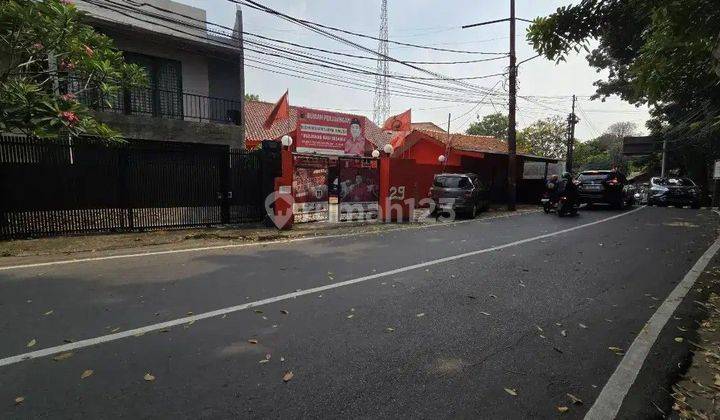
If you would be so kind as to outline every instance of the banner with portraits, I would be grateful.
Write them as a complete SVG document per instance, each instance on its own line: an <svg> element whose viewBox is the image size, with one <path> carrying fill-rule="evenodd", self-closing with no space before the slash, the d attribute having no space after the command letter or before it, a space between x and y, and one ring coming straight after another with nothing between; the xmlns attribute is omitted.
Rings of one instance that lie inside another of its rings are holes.
<svg viewBox="0 0 720 420"><path fill-rule="evenodd" d="M314 153L327 155L364 156L371 148L365 137L364 126L364 117L346 114L303 108L299 108L298 113L298 118L296 130L296 152L301 153Z"/></svg>
<svg viewBox="0 0 720 420"><path fill-rule="evenodd" d="M293 208L293 212L296 222L301 222L327 220L329 215L328 172L328 159L324 157L294 155L293 194L294 199Z"/></svg>
<svg viewBox="0 0 720 420"><path fill-rule="evenodd" d="M365 220L377 218L379 209L379 167L377 159L365 158L339 158L339 184L338 192L339 212L339 220Z"/></svg>

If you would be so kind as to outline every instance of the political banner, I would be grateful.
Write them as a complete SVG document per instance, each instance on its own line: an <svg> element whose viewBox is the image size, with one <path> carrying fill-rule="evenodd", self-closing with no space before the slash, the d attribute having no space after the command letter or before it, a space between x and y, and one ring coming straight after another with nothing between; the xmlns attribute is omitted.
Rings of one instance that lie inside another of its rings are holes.
<svg viewBox="0 0 720 420"><path fill-rule="evenodd" d="M296 152L301 153L314 153L330 155L364 156L369 149L364 133L363 117L326 111L300 108L296 132Z"/></svg>
<svg viewBox="0 0 720 420"><path fill-rule="evenodd" d="M372 219L377 218L379 206L379 174L378 161L374 159L361 159L341 158L339 162L339 220Z"/></svg>
<svg viewBox="0 0 720 420"><path fill-rule="evenodd" d="M293 213L297 222L324 220L328 220L329 210L329 199L327 182L328 176L328 163L327 158L294 155L293 194L294 199L293 208Z"/></svg>

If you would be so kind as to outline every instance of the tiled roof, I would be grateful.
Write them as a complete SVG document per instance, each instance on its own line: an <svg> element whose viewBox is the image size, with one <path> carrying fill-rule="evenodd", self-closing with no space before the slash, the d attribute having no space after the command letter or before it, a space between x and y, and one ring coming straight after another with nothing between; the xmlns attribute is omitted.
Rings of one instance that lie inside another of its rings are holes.
<svg viewBox="0 0 720 420"><path fill-rule="evenodd" d="M431 122L418 122L416 123L411 123L411 126L413 129L426 130L438 131L445 132L442 128Z"/></svg>
<svg viewBox="0 0 720 420"><path fill-rule="evenodd" d="M451 134L449 140L446 132L426 129L419 129L415 130L446 144L449 144L452 149L476 152L508 153L508 148L506 143L491 136L484 136L461 134Z"/></svg>
<svg viewBox="0 0 720 420"><path fill-rule="evenodd" d="M294 130L298 119L298 107L290 106L290 118L276 122L272 125L270 129L266 129L262 126L275 105L274 103L259 101L245 101L245 135L248 146L252 146L265 139L278 139L284 135ZM364 124L365 137L378 148L382 148L385 144L390 142L392 136L392 132L385 132L370 120L363 116L361 117Z"/></svg>

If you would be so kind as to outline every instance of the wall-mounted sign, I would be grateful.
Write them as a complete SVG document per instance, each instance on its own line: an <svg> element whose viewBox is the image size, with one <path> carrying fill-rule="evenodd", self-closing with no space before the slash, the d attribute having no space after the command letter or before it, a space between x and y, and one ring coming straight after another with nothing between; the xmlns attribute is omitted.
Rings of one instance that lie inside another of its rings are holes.
<svg viewBox="0 0 720 420"><path fill-rule="evenodd" d="M327 155L337 155L364 156L369 149L364 133L363 117L352 115L310 109L300 108L297 126L296 152L301 153L315 153Z"/></svg>

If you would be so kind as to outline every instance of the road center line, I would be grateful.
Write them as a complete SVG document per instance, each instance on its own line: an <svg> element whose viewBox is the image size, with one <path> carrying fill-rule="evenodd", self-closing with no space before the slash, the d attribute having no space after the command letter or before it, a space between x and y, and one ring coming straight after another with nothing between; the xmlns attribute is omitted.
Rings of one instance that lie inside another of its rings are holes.
<svg viewBox="0 0 720 420"><path fill-rule="evenodd" d="M43 349L0 359L0 367L9 365L36 358L44 357L59 353L71 351L114 341L185 324L191 322L221 316L227 314L324 291L351 285L398 274L410 271L499 250L567 233L613 220L632 214L644 208L639 206L638 208L619 214L569 228L504 244L402 267L353 279L289 293L256 301L180 318L133 329Z"/></svg>
<svg viewBox="0 0 720 420"><path fill-rule="evenodd" d="M616 417L626 396L640 371L649 352L666 324L679 305L693 286L697 279L720 248L720 236L705 252L668 296L653 315L635 339L594 403L585 416L586 420L605 419L612 419Z"/></svg>

